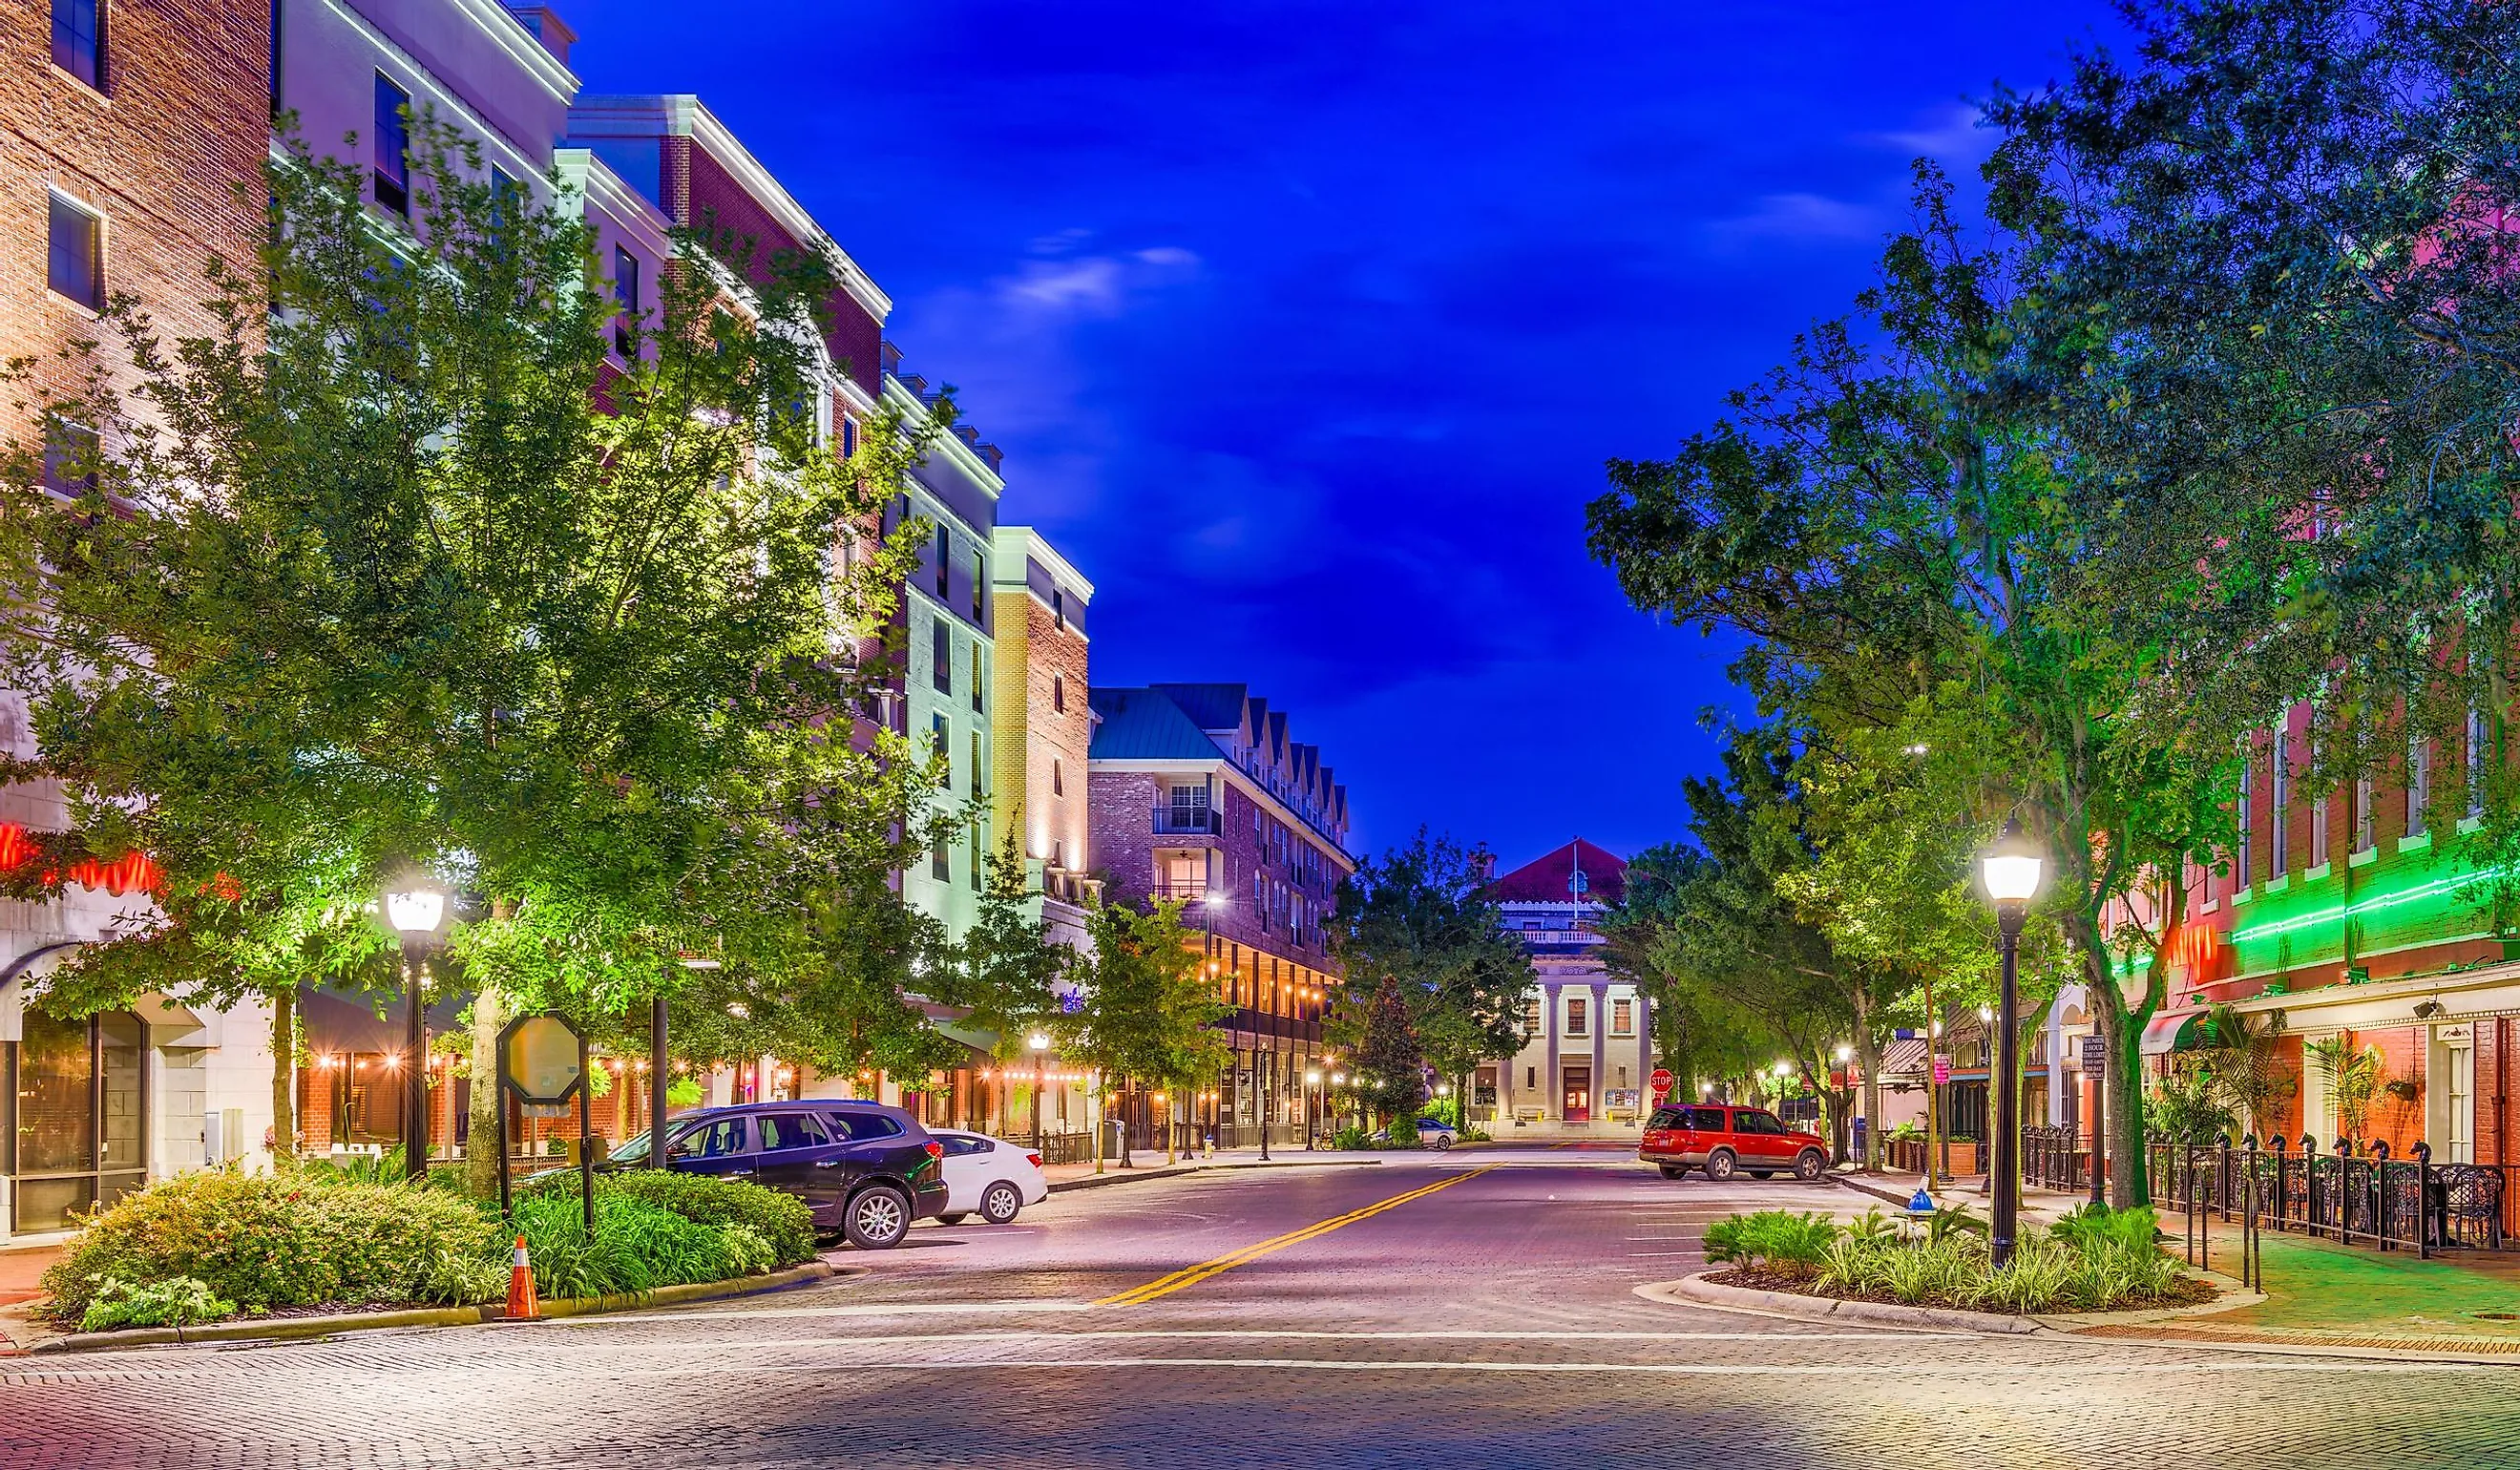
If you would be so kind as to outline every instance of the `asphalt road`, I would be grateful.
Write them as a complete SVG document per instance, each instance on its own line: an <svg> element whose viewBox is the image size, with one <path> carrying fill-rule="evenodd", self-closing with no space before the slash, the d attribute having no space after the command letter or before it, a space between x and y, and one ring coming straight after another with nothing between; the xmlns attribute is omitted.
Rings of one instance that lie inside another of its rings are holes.
<svg viewBox="0 0 2520 1470"><path fill-rule="evenodd" d="M1734 1209L1775 1204L1844 1211L1864 1202L1829 1184L1667 1182L1618 1153L1529 1149L1402 1158L1376 1165L1212 1174L1056 1196L1010 1227L922 1225L902 1250L843 1259L871 1272L829 1286L683 1311L473 1329L364 1334L326 1343L148 1350L10 1361L0 1376L0 1463L12 1466L2210 1466L2217 1470L2520 1466L2520 1381L2510 1369L1828 1327L1647 1302L1631 1288L1693 1270L1703 1223Z"/></svg>

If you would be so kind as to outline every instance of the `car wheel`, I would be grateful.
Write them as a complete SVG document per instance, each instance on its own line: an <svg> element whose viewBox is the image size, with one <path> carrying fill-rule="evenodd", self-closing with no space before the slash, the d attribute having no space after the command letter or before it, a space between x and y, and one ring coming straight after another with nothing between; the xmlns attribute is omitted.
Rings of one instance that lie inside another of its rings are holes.
<svg viewBox="0 0 2520 1470"><path fill-rule="evenodd" d="M1737 1162L1733 1153L1727 1149L1719 1149L1710 1154L1704 1168L1709 1180L1719 1182L1729 1180L1736 1172Z"/></svg>
<svg viewBox="0 0 2520 1470"><path fill-rule="evenodd" d="M983 1220L992 1225L1004 1225L1013 1222L1023 1204L1019 1190L1012 1181L1000 1180L989 1186L980 1201L979 1212Z"/></svg>
<svg viewBox="0 0 2520 1470"><path fill-rule="evenodd" d="M1825 1169L1825 1160L1817 1149L1806 1149L1797 1158L1794 1170L1795 1178L1806 1182L1819 1180Z"/></svg>
<svg viewBox="0 0 2520 1470"><path fill-rule="evenodd" d="M897 1245L906 1234L911 1219L911 1200L899 1190L889 1185L875 1185L853 1197L848 1204L844 1231L851 1244L860 1249L885 1249Z"/></svg>
<svg viewBox="0 0 2520 1470"><path fill-rule="evenodd" d="M939 1224L950 1226L959 1225L968 1217L966 1212L956 1212L941 1215L937 1217Z"/></svg>
<svg viewBox="0 0 2520 1470"><path fill-rule="evenodd" d="M1438 1135L1434 1140L1433 1145L1436 1150L1441 1151L1449 1150L1454 1144L1455 1140L1451 1136Z"/></svg>
<svg viewBox="0 0 2520 1470"><path fill-rule="evenodd" d="M1665 1164L1660 1166L1660 1174L1665 1180L1676 1180L1683 1179L1687 1171L1683 1166Z"/></svg>

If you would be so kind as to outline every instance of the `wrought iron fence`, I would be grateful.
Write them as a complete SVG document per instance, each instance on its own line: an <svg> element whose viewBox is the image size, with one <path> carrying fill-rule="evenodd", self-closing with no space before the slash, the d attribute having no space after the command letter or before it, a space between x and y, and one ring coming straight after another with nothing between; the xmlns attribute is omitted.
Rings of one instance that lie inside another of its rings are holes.
<svg viewBox="0 0 2520 1470"><path fill-rule="evenodd" d="M1039 1152L1044 1166L1092 1162L1094 1153L1094 1137L1090 1131L1061 1134L1045 1134L1035 1141L1035 1151Z"/></svg>
<svg viewBox="0 0 2520 1470"><path fill-rule="evenodd" d="M2296 1149L2279 1136L2261 1147L2253 1135L2234 1147L2227 1138L2212 1144L2183 1144L2157 1137L2146 1146L2154 1202L2195 1215L2217 1215L2251 1231L2269 1226L2383 1250L2413 1249L2424 1257L2445 1249L2503 1249L2509 1239L2503 1224L2510 1193L2508 1172L2504 1166L2432 1162L2428 1145L2417 1143L2412 1159L2393 1159L2384 1141L2358 1155L2348 1140L2338 1139L2331 1154L2318 1150L2316 1139L2305 1134Z"/></svg>
<svg viewBox="0 0 2520 1470"><path fill-rule="evenodd" d="M2090 1186L2090 1152L2086 1136L2071 1127L2032 1127L2021 1130L2024 1181L2043 1187L2065 1191L2082 1191Z"/></svg>

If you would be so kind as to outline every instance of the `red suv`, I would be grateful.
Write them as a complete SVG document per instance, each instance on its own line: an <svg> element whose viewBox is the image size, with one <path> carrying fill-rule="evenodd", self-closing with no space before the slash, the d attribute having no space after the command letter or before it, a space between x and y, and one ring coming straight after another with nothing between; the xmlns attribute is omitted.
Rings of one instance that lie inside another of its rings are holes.
<svg viewBox="0 0 2520 1470"><path fill-rule="evenodd" d="M1805 1181L1820 1180L1827 1167L1828 1143L1816 1135L1791 1130L1766 1109L1713 1104L1658 1106L1645 1124L1639 1158L1659 1165L1664 1179L1678 1180L1690 1168L1701 1168L1710 1180L1723 1181L1743 1171L1762 1180L1782 1170Z"/></svg>

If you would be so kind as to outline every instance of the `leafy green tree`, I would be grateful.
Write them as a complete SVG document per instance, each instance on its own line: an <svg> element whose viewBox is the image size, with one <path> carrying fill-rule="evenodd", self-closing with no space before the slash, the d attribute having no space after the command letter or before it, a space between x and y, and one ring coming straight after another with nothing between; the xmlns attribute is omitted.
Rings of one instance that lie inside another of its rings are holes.
<svg viewBox="0 0 2520 1470"><path fill-rule="evenodd" d="M95 427L90 485L63 505L24 489L0 524L4 673L27 691L41 755L0 775L61 782L82 846L100 854L145 849L161 868L160 921L85 950L67 969L56 1003L86 1008L147 988L184 997L283 991L303 978L392 974L369 908L387 874L417 864L465 892L449 953L475 992L473 1075L488 1076L497 1021L538 1007L612 1025L645 997L725 985L781 995L837 958L905 955L881 879L926 837L910 795L925 768L890 735L853 733L849 716L885 678L885 659L868 656L922 528L882 540L872 529L921 445L888 420L845 462L816 431L834 262L820 252L770 253L713 228L685 231L652 318L618 322L573 199L546 204L499 181L450 129L415 117L412 227L382 222L363 201L364 169L291 147L267 172L270 234L258 260L207 263L212 334L168 342L135 302L114 301L106 323L140 385L119 397L98 366L79 400L49 405L50 422ZM473 1089L476 1137L490 1136L495 1090ZM849 982L898 1000L892 976L868 970ZM677 963L691 950L724 957L721 972ZM616 327L635 350L610 360Z"/></svg>
<svg viewBox="0 0 2520 1470"><path fill-rule="evenodd" d="M1064 1053L1094 1068L1106 1105L1113 1087L1133 1082L1183 1085L1214 1074L1231 1047L1216 1026L1233 1012L1207 975L1191 932L1181 924L1181 904L1167 901L1143 912L1121 904L1098 908L1090 917L1091 955L1079 959L1078 1004L1059 1013L1054 1028ZM1102 1139L1098 1130L1097 1172L1102 1161Z"/></svg>
<svg viewBox="0 0 2520 1470"><path fill-rule="evenodd" d="M1395 979L1382 980L1369 1008L1362 1040L1353 1061L1360 1074L1355 1095L1376 1125L1383 1125L1404 1114L1414 1116L1426 1099L1425 1059L1413 1024L1408 999Z"/></svg>
<svg viewBox="0 0 2520 1470"><path fill-rule="evenodd" d="M2070 938L2096 1014L2115 1045L2108 1090L2122 1205L2141 1197L2137 1039L2165 987L2161 940L2182 921L2187 866L2212 862L2229 842L2228 793L2242 725L2216 720L2217 703L2164 713L2154 680L2193 606L2223 603L2226 526L2204 515L2134 514L2117 481L2076 460L2051 400L2086 390L2027 357L2017 320L2015 245L1968 246L1944 180L1929 167L1920 176L1917 228L1891 241L1877 287L1858 300L1878 330L1870 340L1832 323L1798 340L1790 363L1730 400L1731 414L1688 440L1673 461L1612 464L1613 490L1592 506L1593 546L1636 604L1685 625L1730 628L1749 641L1733 671L1764 702L1805 728L1891 727L1920 698L1956 725L1979 730L1981 822L2015 811L2050 854L2049 909ZM2099 555L2139 518L2153 557ZM2119 956L2150 966L2134 998L2119 984Z"/></svg>
<svg viewBox="0 0 2520 1470"><path fill-rule="evenodd" d="M994 1054L1002 1064L1026 1055L1026 1039L1036 1031L1046 1032L1059 1012L1058 985L1078 960L1074 951L1050 939L1048 927L1035 907L1026 865L1012 831L991 858L972 924L955 950L952 962L922 987L929 999L962 1011L964 1024L996 1038Z"/></svg>
<svg viewBox="0 0 2520 1470"><path fill-rule="evenodd" d="M1370 1017L1385 985L1397 987L1423 1058L1454 1083L1455 1096L1467 1098L1470 1076L1483 1061L1512 1056L1530 1040L1522 1027L1526 1001L1536 981L1521 944L1502 928L1502 914L1489 886L1490 855L1420 829L1411 844L1367 861L1342 885L1330 926L1331 949L1342 963L1334 1008L1351 1043L1362 1041L1364 1028L1349 1017Z"/></svg>

